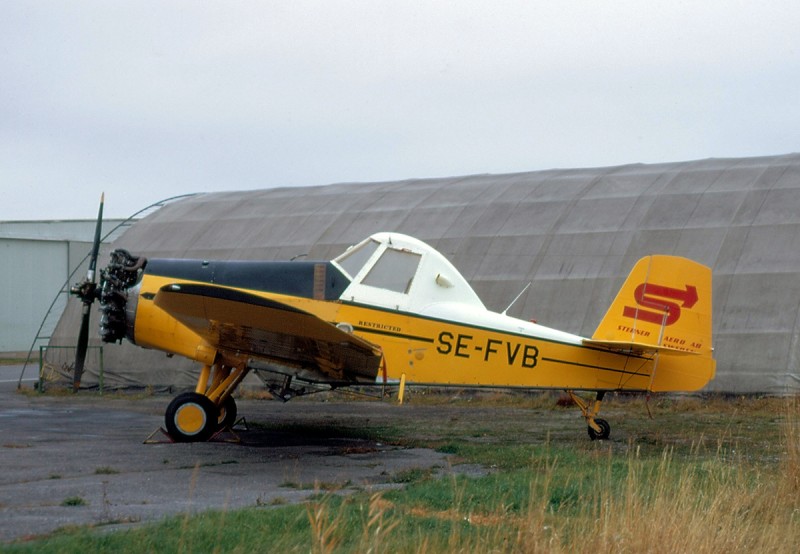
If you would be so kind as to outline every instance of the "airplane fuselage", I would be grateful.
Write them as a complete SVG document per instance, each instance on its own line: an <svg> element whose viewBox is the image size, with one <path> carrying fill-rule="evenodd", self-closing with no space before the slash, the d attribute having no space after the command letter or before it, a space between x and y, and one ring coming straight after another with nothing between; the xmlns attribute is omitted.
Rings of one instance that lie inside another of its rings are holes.
<svg viewBox="0 0 800 554"><path fill-rule="evenodd" d="M582 337L476 307L444 303L433 304L422 313L372 306L339 298L350 280L329 263L299 262L208 262L197 260L150 260L137 290L135 324L130 339L138 345L181 355L209 365L216 352L204 347L202 338L156 305L153 300L162 288L175 283L217 285L275 301L311 314L333 325L349 327L354 334L381 347L386 369L375 376L375 383L396 383L404 374L407 382L420 384L597 390L687 390L686 376L691 374L691 358L683 358L679 384L671 383L669 362L661 359L657 374L653 376L655 357L636 353L624 354L582 344ZM697 389L707 381L698 377Z"/></svg>

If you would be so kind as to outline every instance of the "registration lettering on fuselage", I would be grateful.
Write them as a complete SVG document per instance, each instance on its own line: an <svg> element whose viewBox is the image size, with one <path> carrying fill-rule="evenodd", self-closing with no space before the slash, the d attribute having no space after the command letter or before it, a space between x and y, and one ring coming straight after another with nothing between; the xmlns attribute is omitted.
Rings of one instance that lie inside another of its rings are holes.
<svg viewBox="0 0 800 554"><path fill-rule="evenodd" d="M443 331L438 334L436 351L443 355L451 355L455 357L469 359L477 358L485 362L505 363L509 365L518 365L524 368L533 368L537 365L539 352L536 345L496 338L477 338L473 335Z"/></svg>

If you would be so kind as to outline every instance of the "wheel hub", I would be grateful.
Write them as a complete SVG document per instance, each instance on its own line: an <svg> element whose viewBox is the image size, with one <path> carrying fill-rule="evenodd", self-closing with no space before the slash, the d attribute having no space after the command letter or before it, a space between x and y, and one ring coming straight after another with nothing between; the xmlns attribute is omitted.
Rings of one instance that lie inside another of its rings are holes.
<svg viewBox="0 0 800 554"><path fill-rule="evenodd" d="M202 407L195 403L187 403L180 407L176 412L174 419L176 425L185 435L194 435L200 432L206 426L206 414Z"/></svg>

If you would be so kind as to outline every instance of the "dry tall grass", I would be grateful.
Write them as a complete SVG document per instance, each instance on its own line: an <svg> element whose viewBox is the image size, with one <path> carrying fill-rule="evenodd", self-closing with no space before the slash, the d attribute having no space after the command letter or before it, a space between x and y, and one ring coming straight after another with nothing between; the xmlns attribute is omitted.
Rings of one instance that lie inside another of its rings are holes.
<svg viewBox="0 0 800 554"><path fill-rule="evenodd" d="M577 503L553 507L550 494L556 460L549 461L531 480L532 501L522 513L509 513L500 500L482 514L468 513L460 504L457 490L455 506L445 512L427 513L396 506L375 494L370 499L363 531L352 551L376 553L387 552L571 552L660 553L691 552L697 554L727 552L800 552L800 404L796 399L788 402L784 422L784 453L779 466L765 469L737 459L728 452L717 451L717 455L690 463L679 462L668 449L657 463L643 459L632 449L622 478L612 476L611 455L606 464L601 458L596 460L597 472L592 491L583 492ZM314 553L339 552L340 513L329 514L323 499L309 508ZM429 533L424 522L433 517L453 522L448 533Z"/></svg>
<svg viewBox="0 0 800 554"><path fill-rule="evenodd" d="M781 485L782 494L787 495L797 503L800 492L800 398L794 397L787 401L785 422L783 427L785 446L785 456L781 469L781 474L784 481Z"/></svg>

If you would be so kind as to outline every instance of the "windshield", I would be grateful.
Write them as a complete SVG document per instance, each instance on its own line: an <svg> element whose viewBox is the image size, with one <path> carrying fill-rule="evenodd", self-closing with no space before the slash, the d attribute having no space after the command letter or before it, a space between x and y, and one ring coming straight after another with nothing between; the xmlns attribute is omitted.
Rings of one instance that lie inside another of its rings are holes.
<svg viewBox="0 0 800 554"><path fill-rule="evenodd" d="M357 275L364 265L372 256L380 244L380 243L372 239L354 247L334 260L353 278Z"/></svg>

